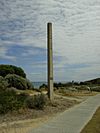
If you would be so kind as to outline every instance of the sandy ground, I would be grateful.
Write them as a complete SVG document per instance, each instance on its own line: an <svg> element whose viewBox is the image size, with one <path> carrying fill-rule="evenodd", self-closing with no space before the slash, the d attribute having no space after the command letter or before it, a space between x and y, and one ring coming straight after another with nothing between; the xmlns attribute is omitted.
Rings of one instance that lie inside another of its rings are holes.
<svg viewBox="0 0 100 133"><path fill-rule="evenodd" d="M32 129L33 128L35 128L41 125L45 122L51 119L53 116L52 117L48 116L46 116L42 118L32 119L24 120L20 121L22 120L16 122L6 123L2 124L2 127L1 125L0 130L1 128L0 133L26 133Z"/></svg>

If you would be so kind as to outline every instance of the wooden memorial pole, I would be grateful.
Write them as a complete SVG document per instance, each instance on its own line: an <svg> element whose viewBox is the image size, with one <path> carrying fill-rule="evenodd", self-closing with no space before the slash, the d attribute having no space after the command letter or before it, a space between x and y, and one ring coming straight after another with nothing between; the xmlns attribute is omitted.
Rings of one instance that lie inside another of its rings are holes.
<svg viewBox="0 0 100 133"><path fill-rule="evenodd" d="M47 26L47 43L48 47L47 45L48 49L48 96L50 100L53 100L53 57L52 44L52 23L48 23Z"/></svg>

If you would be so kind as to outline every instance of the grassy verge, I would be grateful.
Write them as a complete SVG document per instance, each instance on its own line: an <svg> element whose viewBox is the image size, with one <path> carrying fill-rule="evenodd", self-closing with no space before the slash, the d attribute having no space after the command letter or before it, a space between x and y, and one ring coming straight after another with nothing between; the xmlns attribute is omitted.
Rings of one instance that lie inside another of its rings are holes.
<svg viewBox="0 0 100 133"><path fill-rule="evenodd" d="M100 107L99 107L96 112L92 118L82 131L81 133L100 133Z"/></svg>

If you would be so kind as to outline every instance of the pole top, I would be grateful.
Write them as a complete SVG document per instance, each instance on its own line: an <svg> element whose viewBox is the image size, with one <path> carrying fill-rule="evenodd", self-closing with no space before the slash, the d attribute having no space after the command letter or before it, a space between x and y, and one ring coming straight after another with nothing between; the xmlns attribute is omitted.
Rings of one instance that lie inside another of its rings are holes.
<svg viewBox="0 0 100 133"><path fill-rule="evenodd" d="M50 22L48 22L47 25L52 25L52 23Z"/></svg>

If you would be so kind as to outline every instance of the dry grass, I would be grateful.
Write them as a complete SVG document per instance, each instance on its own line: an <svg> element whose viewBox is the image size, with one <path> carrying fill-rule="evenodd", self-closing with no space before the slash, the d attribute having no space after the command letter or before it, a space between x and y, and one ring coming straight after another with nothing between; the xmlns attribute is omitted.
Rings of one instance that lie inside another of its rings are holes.
<svg viewBox="0 0 100 133"><path fill-rule="evenodd" d="M76 98L80 97L89 96L93 96L97 94L99 92L94 92L84 91L74 92L76 91L71 92L73 91L70 91L66 92L58 93L61 95L71 97L76 97Z"/></svg>
<svg viewBox="0 0 100 133"><path fill-rule="evenodd" d="M32 128L26 127L21 128L23 127L20 128L12 128L6 127L6 128L0 131L0 133L26 133Z"/></svg>
<svg viewBox="0 0 100 133"><path fill-rule="evenodd" d="M100 107L99 107L96 112L92 118L82 131L81 133L100 133Z"/></svg>
<svg viewBox="0 0 100 133"><path fill-rule="evenodd" d="M23 121L19 121L15 123L5 123L5 125L0 128L0 133L25 133L29 132L32 128L37 127L45 122L49 119L51 118L47 117L43 117L45 118L40 118L31 120L31 119Z"/></svg>
<svg viewBox="0 0 100 133"><path fill-rule="evenodd" d="M21 93L25 93L29 95L33 95L40 94L37 90L19 90L15 91L19 94Z"/></svg>

